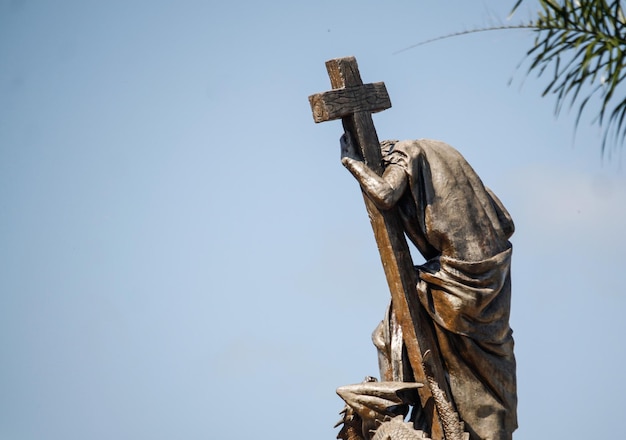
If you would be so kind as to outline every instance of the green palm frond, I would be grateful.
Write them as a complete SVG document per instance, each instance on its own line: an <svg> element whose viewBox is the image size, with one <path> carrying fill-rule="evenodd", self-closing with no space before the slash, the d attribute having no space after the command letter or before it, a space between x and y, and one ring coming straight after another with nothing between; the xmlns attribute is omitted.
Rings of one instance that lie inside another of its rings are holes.
<svg viewBox="0 0 626 440"><path fill-rule="evenodd" d="M626 75L623 69L626 59L626 22L620 1L592 0L539 0L540 9L536 19L523 25L537 32L534 46L526 53L531 62L527 73L535 72L540 76L552 70L551 78L542 95L555 94L557 99L555 111L557 115L568 101L570 107L578 104L577 124L592 96L599 96L601 101L600 110L594 120L604 129L602 148L604 154L610 137L618 144L623 143L626 138L626 99L615 92ZM518 0L513 8L512 13L516 11L523 0Z"/></svg>
<svg viewBox="0 0 626 440"><path fill-rule="evenodd" d="M535 31L537 35L533 46L525 56L531 61L527 74L535 72L539 77L552 70L550 81L541 96L556 94L555 114L560 114L563 106L569 102L569 108L578 105L576 126L592 97L599 97L601 103L599 112L593 120L604 130L601 149L603 155L610 139L617 145L626 142L626 97L617 90L626 77L626 72L622 70L626 62L626 20L621 0L538 0L540 8L535 19L521 23L468 30L445 35L415 44L396 52L402 52L426 44L441 40L479 32L524 29ZM524 0L516 0L509 17L517 11Z"/></svg>

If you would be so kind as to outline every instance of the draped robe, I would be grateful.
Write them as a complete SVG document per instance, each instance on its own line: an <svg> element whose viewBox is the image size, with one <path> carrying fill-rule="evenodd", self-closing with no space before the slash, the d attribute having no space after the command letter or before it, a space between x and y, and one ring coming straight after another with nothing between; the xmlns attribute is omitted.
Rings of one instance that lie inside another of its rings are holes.
<svg viewBox="0 0 626 440"><path fill-rule="evenodd" d="M512 219L498 198L489 190L459 152L443 142L427 140L397 142L383 141L384 166L400 166L408 177L408 188L398 202L399 209L406 234L426 259L426 263L416 268L418 279L417 289L420 301L433 323L443 363L457 410L473 440L509 440L517 426L516 364L513 351L514 343L509 322L511 294L510 265L512 248L508 240L515 230ZM379 351L381 377L385 380L413 380L402 339L402 331L397 324L391 306L385 318L373 333L373 341Z"/></svg>

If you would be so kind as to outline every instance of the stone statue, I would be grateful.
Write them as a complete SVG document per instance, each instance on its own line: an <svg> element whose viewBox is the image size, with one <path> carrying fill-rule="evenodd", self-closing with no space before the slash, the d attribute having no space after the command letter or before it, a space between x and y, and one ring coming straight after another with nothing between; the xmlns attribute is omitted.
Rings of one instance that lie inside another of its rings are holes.
<svg viewBox="0 0 626 440"><path fill-rule="evenodd" d="M346 402L339 437L346 440L419 439L429 437L438 440L509 440L517 426L516 409L517 403L512 331L509 326L511 287L510 275L511 247L509 240L514 231L513 221L499 199L489 190L459 152L443 142L428 140L378 142L370 114L391 107L384 84L362 84L354 58L343 58L326 62L334 90L309 97L316 122L342 118L345 132L340 141L342 163L359 182L372 223L392 296L391 304L383 320L373 333L373 342L378 350L381 382L369 377L363 383L339 388L337 392ZM409 239L424 257L427 263L413 267L405 236Z"/></svg>

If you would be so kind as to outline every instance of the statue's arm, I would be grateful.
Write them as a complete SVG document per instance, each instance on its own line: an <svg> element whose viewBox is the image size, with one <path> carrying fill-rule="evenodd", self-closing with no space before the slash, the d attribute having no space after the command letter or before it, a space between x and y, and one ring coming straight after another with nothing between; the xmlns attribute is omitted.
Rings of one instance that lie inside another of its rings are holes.
<svg viewBox="0 0 626 440"><path fill-rule="evenodd" d="M343 165L349 170L359 183L363 190L379 209L385 210L389 209L395 205L405 191L407 184L407 177L405 172L401 167L392 165L387 167L382 176L378 175L365 164L356 152L355 146L345 134L341 139L341 160Z"/></svg>

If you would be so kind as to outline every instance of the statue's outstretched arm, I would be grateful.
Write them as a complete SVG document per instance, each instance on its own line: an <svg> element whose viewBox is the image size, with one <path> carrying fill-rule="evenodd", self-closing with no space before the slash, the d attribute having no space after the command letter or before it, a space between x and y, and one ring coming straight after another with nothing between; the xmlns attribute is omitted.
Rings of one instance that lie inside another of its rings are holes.
<svg viewBox="0 0 626 440"><path fill-rule="evenodd" d="M401 167L392 165L387 167L382 176L379 176L366 165L359 156L351 139L347 136L343 135L340 141L341 149L341 160L343 165L350 171L360 184L363 190L379 209L385 210L389 209L395 205L405 191L407 184L407 177L405 172Z"/></svg>

